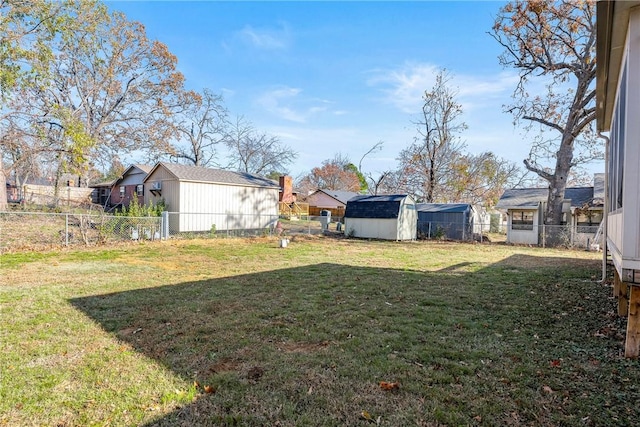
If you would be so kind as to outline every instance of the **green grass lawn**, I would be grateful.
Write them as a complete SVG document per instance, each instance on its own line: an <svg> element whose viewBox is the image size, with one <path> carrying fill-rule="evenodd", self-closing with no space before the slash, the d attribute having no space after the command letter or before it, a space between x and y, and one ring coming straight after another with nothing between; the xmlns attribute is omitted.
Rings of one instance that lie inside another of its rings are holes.
<svg viewBox="0 0 640 427"><path fill-rule="evenodd" d="M276 238L173 241L35 254L7 254L0 256L0 425L17 426L153 425L408 426L466 425L634 425L640 415L638 362L623 359L624 320L615 315L611 287L598 283L601 254L489 244L462 244L427 242L400 243L310 237L293 239L287 248L279 248ZM379 386L382 381L398 384L388 391Z"/></svg>

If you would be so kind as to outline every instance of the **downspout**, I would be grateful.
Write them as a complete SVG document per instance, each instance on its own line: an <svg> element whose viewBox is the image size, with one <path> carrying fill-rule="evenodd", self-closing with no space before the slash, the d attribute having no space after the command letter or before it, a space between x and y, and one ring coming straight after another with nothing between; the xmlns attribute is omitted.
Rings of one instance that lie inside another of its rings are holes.
<svg viewBox="0 0 640 427"><path fill-rule="evenodd" d="M599 131L597 136L605 140L605 163L604 186L604 193L603 220L603 246L602 269L602 274L601 283L606 283L607 269L607 258L608 222L609 200L609 189L608 185L609 175L609 154L610 138L604 135Z"/></svg>

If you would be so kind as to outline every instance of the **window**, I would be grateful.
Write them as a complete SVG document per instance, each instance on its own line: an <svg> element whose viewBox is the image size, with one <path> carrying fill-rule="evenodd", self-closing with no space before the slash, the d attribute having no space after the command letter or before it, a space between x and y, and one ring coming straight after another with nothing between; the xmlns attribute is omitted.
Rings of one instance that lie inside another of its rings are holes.
<svg viewBox="0 0 640 427"><path fill-rule="evenodd" d="M125 195L125 186L120 186L119 189L119 193L121 198L123 198Z"/></svg>
<svg viewBox="0 0 640 427"><path fill-rule="evenodd" d="M626 94L628 89L627 84L627 66L626 61L623 65L622 73L618 95L614 109L610 135L609 178L608 184L610 197L609 204L609 208L612 213L623 206L622 192L624 175L624 150L626 135Z"/></svg>
<svg viewBox="0 0 640 427"><path fill-rule="evenodd" d="M144 194L144 188L143 184L140 184L136 186L136 194L139 196L143 196Z"/></svg>
<svg viewBox="0 0 640 427"><path fill-rule="evenodd" d="M533 226L534 212L532 211L513 211L512 214L511 230L533 230Z"/></svg>

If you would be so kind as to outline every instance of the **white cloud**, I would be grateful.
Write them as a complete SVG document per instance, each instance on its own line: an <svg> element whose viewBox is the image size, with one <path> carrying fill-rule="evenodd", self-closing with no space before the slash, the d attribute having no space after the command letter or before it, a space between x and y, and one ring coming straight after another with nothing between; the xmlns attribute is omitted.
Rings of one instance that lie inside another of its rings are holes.
<svg viewBox="0 0 640 427"><path fill-rule="evenodd" d="M247 25L240 31L236 34L240 39L246 43L258 49L271 50L280 50L288 48L291 42L291 34L288 25L282 22L280 27L274 29L262 28L260 29Z"/></svg>
<svg viewBox="0 0 640 427"><path fill-rule="evenodd" d="M414 113L418 112L422 103L422 96L426 90L431 89L435 83L435 79L442 67L431 64L422 64L408 63L399 68L388 70L375 70L372 77L367 81L370 86L378 86L384 95L384 101L393 105L400 110L407 113ZM452 71L450 85L458 90L458 100L466 111L474 108L479 105L484 105L488 99L503 99L510 96L518 81L517 74L504 72L496 75L486 76L457 74Z"/></svg>
<svg viewBox="0 0 640 427"><path fill-rule="evenodd" d="M268 112L284 120L297 123L306 123L312 118L329 111L329 106L333 102L315 98L306 98L302 95L303 89L283 86L265 92L256 99L255 103Z"/></svg>

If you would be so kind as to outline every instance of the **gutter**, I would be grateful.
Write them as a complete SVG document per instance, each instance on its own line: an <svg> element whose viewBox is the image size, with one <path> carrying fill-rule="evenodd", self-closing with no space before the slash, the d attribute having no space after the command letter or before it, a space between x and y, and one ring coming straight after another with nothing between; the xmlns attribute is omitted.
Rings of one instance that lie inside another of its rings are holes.
<svg viewBox="0 0 640 427"><path fill-rule="evenodd" d="M605 140L605 163L604 186L603 226L603 250L601 283L606 284L607 268L607 259L608 223L609 201L609 188L608 184L609 176L609 154L610 138L602 134L602 132L598 131L597 136Z"/></svg>

